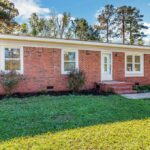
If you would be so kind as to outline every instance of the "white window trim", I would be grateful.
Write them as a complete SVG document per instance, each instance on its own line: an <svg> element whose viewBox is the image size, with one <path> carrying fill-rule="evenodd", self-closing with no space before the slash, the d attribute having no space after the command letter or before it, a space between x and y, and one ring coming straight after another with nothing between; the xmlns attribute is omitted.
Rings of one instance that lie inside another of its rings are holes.
<svg viewBox="0 0 150 150"><path fill-rule="evenodd" d="M127 52L129 53L125 53L125 77L143 77L144 75L144 55L145 54L141 53ZM136 71L132 71L132 72L127 71L127 56L129 55L136 56L136 55L141 57L141 71L140 72Z"/></svg>
<svg viewBox="0 0 150 150"><path fill-rule="evenodd" d="M18 73L23 74L24 72L24 59L23 55L24 57L24 52L23 47L19 47L15 46L11 45L13 46L10 45L8 46L0 46L1 51L0 52L0 71L8 72L9 71L5 70L5 48L13 48L20 49L20 64L21 62L20 67L21 67L19 71L17 71Z"/></svg>
<svg viewBox="0 0 150 150"><path fill-rule="evenodd" d="M78 53L79 53L77 49L68 48L66 49L62 49L61 52L61 74L65 75L69 74L69 71L65 71L64 68L64 52L67 51L71 51L76 53L76 61L75 59L76 63L76 69L79 69L79 60L78 56L79 58Z"/></svg>

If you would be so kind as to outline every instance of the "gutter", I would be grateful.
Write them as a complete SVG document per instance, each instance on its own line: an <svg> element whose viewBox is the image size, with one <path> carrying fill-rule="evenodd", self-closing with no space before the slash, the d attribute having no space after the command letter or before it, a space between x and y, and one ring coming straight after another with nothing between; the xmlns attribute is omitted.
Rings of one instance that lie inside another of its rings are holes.
<svg viewBox="0 0 150 150"><path fill-rule="evenodd" d="M46 38L38 37L22 36L12 35L8 35L0 34L0 40L14 40L21 41L36 42L41 42L61 44L69 44L80 45L91 46L104 47L119 48L135 49L148 50L150 50L150 47L148 46L142 46L130 45L116 44L104 43L96 42L86 41L72 40L58 39Z"/></svg>

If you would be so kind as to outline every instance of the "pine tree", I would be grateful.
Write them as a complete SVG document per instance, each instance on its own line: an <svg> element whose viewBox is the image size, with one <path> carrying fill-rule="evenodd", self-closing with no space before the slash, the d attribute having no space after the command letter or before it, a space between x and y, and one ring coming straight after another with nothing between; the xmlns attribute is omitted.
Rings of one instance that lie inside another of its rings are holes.
<svg viewBox="0 0 150 150"><path fill-rule="evenodd" d="M135 42L139 40L140 41L142 41L142 38L146 36L142 31L142 29L147 29L147 27L143 25L145 24L141 23L143 22L143 18L144 16L139 13L141 12L134 7L132 8L130 8L130 9L127 20L127 31L129 35L129 42L131 45L136 43Z"/></svg>
<svg viewBox="0 0 150 150"><path fill-rule="evenodd" d="M118 31L117 36L122 37L122 43L125 44L126 38L125 33L126 35L126 25L128 13L129 8L127 7L129 6L122 6L118 8L117 9L117 13L116 20L118 28Z"/></svg>
<svg viewBox="0 0 150 150"><path fill-rule="evenodd" d="M132 44L134 44L136 40L136 39L141 38L143 38L145 36L144 33L141 32L142 29L144 29L148 28L141 23L143 20L143 15L141 15L139 9L138 11L135 7L127 6L123 6L118 8L117 9L117 13L116 18L115 20L118 27L118 31L117 36L122 38L122 43L125 44L128 40L129 38L129 43Z"/></svg>
<svg viewBox="0 0 150 150"><path fill-rule="evenodd" d="M102 10L98 16L98 19L97 17L99 24L99 25L95 27L98 28L100 30L104 31L105 36L106 40L106 42L110 42L110 39L113 33L114 25L115 21L114 23L115 13L115 9L113 5L106 5L103 10Z"/></svg>

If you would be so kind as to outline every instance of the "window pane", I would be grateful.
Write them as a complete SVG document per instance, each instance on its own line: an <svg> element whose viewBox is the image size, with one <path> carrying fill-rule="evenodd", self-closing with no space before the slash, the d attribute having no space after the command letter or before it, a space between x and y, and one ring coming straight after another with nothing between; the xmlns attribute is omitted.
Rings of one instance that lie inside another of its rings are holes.
<svg viewBox="0 0 150 150"><path fill-rule="evenodd" d="M140 56L135 56L135 63L140 63Z"/></svg>
<svg viewBox="0 0 150 150"><path fill-rule="evenodd" d="M135 71L141 71L141 65L139 64L135 64Z"/></svg>
<svg viewBox="0 0 150 150"><path fill-rule="evenodd" d="M75 61L75 56L76 58L75 54L77 53L73 52L65 52L64 56L64 60L67 61Z"/></svg>
<svg viewBox="0 0 150 150"><path fill-rule="evenodd" d="M133 56L129 55L127 57L127 63L132 63L132 57Z"/></svg>
<svg viewBox="0 0 150 150"><path fill-rule="evenodd" d="M5 60L5 70L20 70L20 60Z"/></svg>
<svg viewBox="0 0 150 150"><path fill-rule="evenodd" d="M132 70L133 72L133 65L131 64L127 64L127 71L131 72Z"/></svg>
<svg viewBox="0 0 150 150"><path fill-rule="evenodd" d="M107 57L104 57L104 63L107 63Z"/></svg>
<svg viewBox="0 0 150 150"><path fill-rule="evenodd" d="M104 72L107 72L107 64L104 64Z"/></svg>
<svg viewBox="0 0 150 150"><path fill-rule="evenodd" d="M11 54L8 48L5 48L5 58L11 58Z"/></svg>
<svg viewBox="0 0 150 150"><path fill-rule="evenodd" d="M77 68L75 67L76 65L76 63L74 62L65 62L64 65L64 71L71 71Z"/></svg>
<svg viewBox="0 0 150 150"><path fill-rule="evenodd" d="M111 64L109 64L109 74L111 74Z"/></svg>
<svg viewBox="0 0 150 150"><path fill-rule="evenodd" d="M20 50L18 49L13 49L5 48L5 58L20 58Z"/></svg>

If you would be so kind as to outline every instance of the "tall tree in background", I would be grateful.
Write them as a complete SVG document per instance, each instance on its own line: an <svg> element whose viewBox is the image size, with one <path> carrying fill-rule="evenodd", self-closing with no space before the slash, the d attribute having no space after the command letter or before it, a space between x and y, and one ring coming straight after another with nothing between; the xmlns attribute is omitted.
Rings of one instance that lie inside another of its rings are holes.
<svg viewBox="0 0 150 150"><path fill-rule="evenodd" d="M68 39L74 39L75 38L74 29L74 20L71 20L70 23L69 27L65 34L65 38Z"/></svg>
<svg viewBox="0 0 150 150"><path fill-rule="evenodd" d="M81 18L82 19L77 18L76 20L75 18L74 25L74 32L77 38L79 38L81 40L87 40L87 36L89 27L88 23L85 19Z"/></svg>
<svg viewBox="0 0 150 150"><path fill-rule="evenodd" d="M63 38L64 33L67 27L67 30L70 23L71 17L70 13L64 12L61 19L58 17L57 22L58 20L58 25L59 29L58 27L59 30L60 38Z"/></svg>
<svg viewBox="0 0 150 150"><path fill-rule="evenodd" d="M33 13L29 19L29 21L31 28L31 34L34 36L38 36L38 35L42 36L41 31L42 33L45 23L45 19L44 18L40 18L36 13Z"/></svg>
<svg viewBox="0 0 150 150"><path fill-rule="evenodd" d="M18 24L14 21L14 19L18 14L19 16L19 13L17 9L15 7L13 3L8 1L9 0L0 0L0 33L10 33L14 31L15 27L17 27Z"/></svg>
<svg viewBox="0 0 150 150"><path fill-rule="evenodd" d="M59 34L57 20L58 22L57 18L58 16L55 11L51 11L50 16L48 19L45 19L45 24L44 25L43 32L42 32L44 36L52 38L57 38Z"/></svg>
<svg viewBox="0 0 150 150"><path fill-rule="evenodd" d="M29 22L32 30L31 34L35 36L43 36L57 38L65 38L65 35L68 31L70 27L71 20L71 16L70 13L65 12L61 15L60 15L53 13L53 14L51 13L49 18L48 19L44 18L40 18L36 13L33 13L29 19Z"/></svg>
<svg viewBox="0 0 150 150"><path fill-rule="evenodd" d="M24 23L20 25L20 33L23 34L28 34L29 30L28 25L25 23Z"/></svg>
<svg viewBox="0 0 150 150"><path fill-rule="evenodd" d="M143 29L147 29L149 27L144 26L143 21L143 16L137 8L129 6L123 6L116 8L112 5L106 5L101 11L98 16L97 21L98 19L98 24L94 26L90 25L89 24L86 19L82 18L78 18L74 19L70 13L64 12L63 14L59 14L51 12L49 18L43 18L39 16L34 12L29 19L30 26L28 27L27 23L22 23L24 24L19 25L15 22L14 18L19 14L13 3L12 3L7 0L0 0L0 33L29 34L29 30L31 30L30 34L36 36L40 36L54 38L61 38L72 39L77 38L81 40L96 40L110 42L112 38L122 38L122 43L124 44L126 43L143 45L144 43L143 39L146 35L144 34Z"/></svg>
<svg viewBox="0 0 150 150"><path fill-rule="evenodd" d="M29 19L29 21L31 28L31 33L33 36L37 36L38 35L40 31L39 28L40 28L39 25L40 20L37 14L35 13L33 13Z"/></svg>
<svg viewBox="0 0 150 150"><path fill-rule="evenodd" d="M143 15L140 15L140 11L135 8L136 7L127 6L124 6L117 8L116 23L117 21L118 30L118 34L116 34L120 37L122 37L122 42L124 45L128 38L129 39L129 43L132 44L134 44L136 39L141 38L144 36L144 33L141 32L142 29L146 29L146 27L141 23L143 20Z"/></svg>
<svg viewBox="0 0 150 150"><path fill-rule="evenodd" d="M137 44L138 43L143 43L143 39L142 41L143 37L147 36L142 32L142 29L147 29L149 28L145 26L142 22L143 22L143 18L144 16L139 13L141 12L134 7L133 8L129 7L129 11L127 19L127 31L129 42L132 46L133 43L134 45L137 40ZM140 45L142 44L139 44Z"/></svg>
<svg viewBox="0 0 150 150"><path fill-rule="evenodd" d="M72 32L71 25L72 21L71 18L71 14L67 12L65 12L62 14L56 14L55 12L51 12L49 20L48 19L49 28L51 32L50 34L52 34L50 35L58 38L70 38L68 39L72 38L70 37Z"/></svg>
<svg viewBox="0 0 150 150"><path fill-rule="evenodd" d="M92 26L89 26L88 29L87 36L86 40L101 41L101 36L100 38L99 30L96 28Z"/></svg>
<svg viewBox="0 0 150 150"><path fill-rule="evenodd" d="M117 8L117 13L116 20L118 24L116 25L119 27L118 30L119 33L117 35L121 37L122 37L122 43L125 44L126 38L125 39L126 28L126 24L129 10L128 6L124 6Z"/></svg>
<svg viewBox="0 0 150 150"><path fill-rule="evenodd" d="M98 28L100 30L104 31L106 39L106 42L110 42L110 41L109 37L110 39L113 33L113 29L115 21L114 23L114 20L115 16L114 18L115 14L115 9L113 5L106 5L103 10L102 10L98 16L97 21L98 19L99 25L96 26L96 28Z"/></svg>

